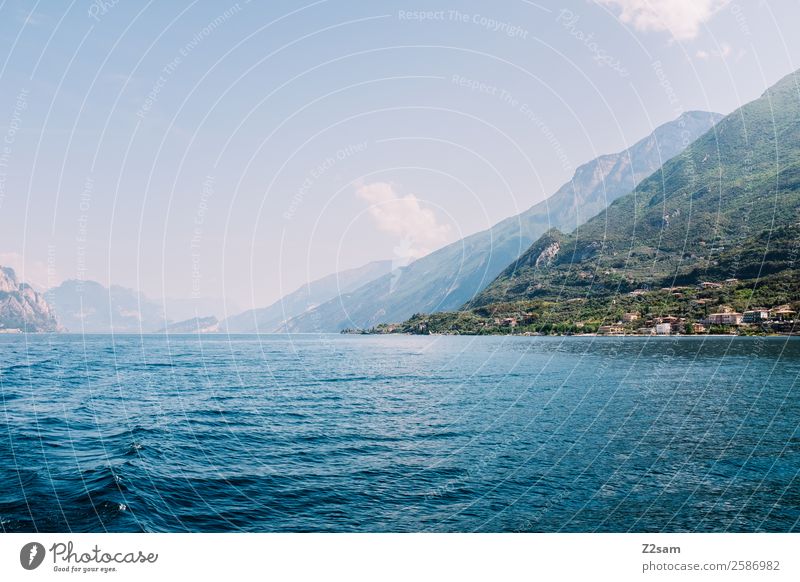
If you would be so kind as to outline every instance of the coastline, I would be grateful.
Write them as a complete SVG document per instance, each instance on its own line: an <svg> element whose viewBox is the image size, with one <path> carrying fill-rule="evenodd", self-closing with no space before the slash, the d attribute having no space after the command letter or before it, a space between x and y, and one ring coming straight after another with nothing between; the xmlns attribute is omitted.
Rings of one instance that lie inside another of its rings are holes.
<svg viewBox="0 0 800 582"><path fill-rule="evenodd" d="M729 334L709 333L687 334L618 334L584 333L446 333L439 332L415 333L400 331L386 332L366 330L343 330L338 332L226 332L205 332L201 333L191 332L170 333L156 332L101 332L97 331L87 332L2 332L0 336L18 337L37 336L66 337L159 337L167 339L173 337L193 337L197 336L214 338L231 337L247 337L280 336L290 337L305 336L309 337L328 336L399 336L420 337L429 336L444 337L509 337L532 338L550 337L569 338L645 338L650 339L659 338L682 339L719 338L793 338L800 337L800 332Z"/></svg>

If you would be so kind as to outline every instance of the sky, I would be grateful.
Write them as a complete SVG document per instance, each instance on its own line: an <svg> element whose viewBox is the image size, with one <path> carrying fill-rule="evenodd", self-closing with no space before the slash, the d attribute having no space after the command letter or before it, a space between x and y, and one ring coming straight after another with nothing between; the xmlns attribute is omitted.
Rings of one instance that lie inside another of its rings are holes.
<svg viewBox="0 0 800 582"><path fill-rule="evenodd" d="M89 0L71 2L0 0L0 264L16 267L22 279L44 289L67 279L87 279L139 289L155 301L187 301L220 317L269 304L308 281L377 260L407 262L522 211L555 192L580 165L602 154L623 150L686 110L707 110L728 114L798 67L800 4L794 0L766 2L737 0L579 0L557 3L511 0L495 3L460 1L375 2L343 0L249 2Z"/></svg>

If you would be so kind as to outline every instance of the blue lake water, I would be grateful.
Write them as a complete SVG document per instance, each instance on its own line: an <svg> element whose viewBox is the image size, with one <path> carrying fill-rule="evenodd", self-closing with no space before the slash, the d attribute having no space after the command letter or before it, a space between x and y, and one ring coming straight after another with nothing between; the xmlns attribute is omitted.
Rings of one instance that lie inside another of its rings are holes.
<svg viewBox="0 0 800 582"><path fill-rule="evenodd" d="M800 527L800 341L783 338L587 338L349 336L0 336L0 528L4 531L587 531L798 531Z"/></svg>

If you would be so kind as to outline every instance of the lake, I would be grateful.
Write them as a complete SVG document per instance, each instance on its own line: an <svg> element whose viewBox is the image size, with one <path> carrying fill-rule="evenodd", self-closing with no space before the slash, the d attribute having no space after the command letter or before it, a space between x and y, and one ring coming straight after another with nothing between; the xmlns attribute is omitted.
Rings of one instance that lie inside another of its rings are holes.
<svg viewBox="0 0 800 582"><path fill-rule="evenodd" d="M703 338L343 336L339 335L177 336L0 335L0 525L2 531L147 532L223 531L456 532L796 531L800 529L800 340L785 338Z"/></svg>

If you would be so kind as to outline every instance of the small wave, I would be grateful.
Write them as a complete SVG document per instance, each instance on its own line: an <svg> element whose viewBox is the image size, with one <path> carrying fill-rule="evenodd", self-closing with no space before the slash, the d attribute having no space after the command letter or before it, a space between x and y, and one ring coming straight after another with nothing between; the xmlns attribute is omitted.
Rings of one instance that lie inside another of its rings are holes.
<svg viewBox="0 0 800 582"><path fill-rule="evenodd" d="M84 471L81 475L82 482L84 486L84 493L89 496L111 493L123 493L128 490L125 478L118 469L107 467Z"/></svg>
<svg viewBox="0 0 800 582"><path fill-rule="evenodd" d="M55 362L58 362L53 358L48 358L38 361L15 364L4 368L0 370L0 374L13 371L27 369L34 371L43 368L49 368L48 364Z"/></svg>
<svg viewBox="0 0 800 582"><path fill-rule="evenodd" d="M363 376L340 376L342 377L320 378L314 380L318 383L333 383L352 382L367 381L371 382L375 381L375 377Z"/></svg>
<svg viewBox="0 0 800 582"><path fill-rule="evenodd" d="M130 440L130 442L139 442L139 437L152 435L158 431L154 428L149 428L139 425L134 425L134 426L120 430L120 431L109 434L105 437L106 439L113 440L125 438Z"/></svg>

